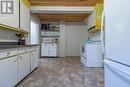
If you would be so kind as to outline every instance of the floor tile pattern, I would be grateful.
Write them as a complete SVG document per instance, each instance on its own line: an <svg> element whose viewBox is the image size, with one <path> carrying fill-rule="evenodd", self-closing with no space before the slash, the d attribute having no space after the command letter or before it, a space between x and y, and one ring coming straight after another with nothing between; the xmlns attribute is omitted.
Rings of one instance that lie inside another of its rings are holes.
<svg viewBox="0 0 130 87"><path fill-rule="evenodd" d="M47 58L43 59L40 59L39 65L38 69L37 69L31 74L22 82L16 87L104 87L103 84L104 83L103 78L103 69L101 68L87 68L83 67L83 66L80 62L80 58Z"/></svg>

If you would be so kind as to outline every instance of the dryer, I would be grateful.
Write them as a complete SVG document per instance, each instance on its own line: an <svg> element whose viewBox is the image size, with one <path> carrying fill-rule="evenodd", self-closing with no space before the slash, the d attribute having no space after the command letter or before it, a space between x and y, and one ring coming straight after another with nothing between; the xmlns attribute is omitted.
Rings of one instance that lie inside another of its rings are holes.
<svg viewBox="0 0 130 87"><path fill-rule="evenodd" d="M81 63L86 67L102 67L102 61L103 63L102 55L101 42L99 41L93 41L89 42L85 44L86 43L82 44L81 51Z"/></svg>

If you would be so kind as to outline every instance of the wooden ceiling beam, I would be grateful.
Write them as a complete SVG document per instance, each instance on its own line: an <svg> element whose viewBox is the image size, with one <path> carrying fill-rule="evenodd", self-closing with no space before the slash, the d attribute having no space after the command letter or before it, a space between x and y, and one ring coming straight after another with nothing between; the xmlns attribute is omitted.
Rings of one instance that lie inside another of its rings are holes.
<svg viewBox="0 0 130 87"><path fill-rule="evenodd" d="M53 18L39 18L41 19L52 20L56 19L57 20L81 20L79 19L84 20L84 18L55 18L51 17Z"/></svg>
<svg viewBox="0 0 130 87"><path fill-rule="evenodd" d="M30 0L31 7L32 6L93 6L97 3L103 3L103 0L75 0L77 1L72 0L68 1L70 0L62 0L64 1L60 0L62 1L58 0Z"/></svg>
<svg viewBox="0 0 130 87"><path fill-rule="evenodd" d="M57 21L55 22L60 21L73 22L83 22L85 19L86 18L91 14L87 13L89 14L85 13L81 13L79 14L80 13L77 14L72 13L74 14L69 13L67 14L68 13L64 14L56 14L42 13L36 13L36 14L40 19L42 21L53 21L51 22Z"/></svg>
<svg viewBox="0 0 130 87"><path fill-rule="evenodd" d="M53 2L52 1L58 2L56 1L61 2L75 2L79 1L77 2L82 1L89 1L87 0L28 0L31 1L42 1L51 2L49 1ZM93 0L93 1L94 1L95 0Z"/></svg>
<svg viewBox="0 0 130 87"><path fill-rule="evenodd" d="M58 22L62 21L69 22L84 22L84 20L82 19L68 19L64 20L52 19L51 20L45 19L41 19L41 21L45 21L52 22Z"/></svg>
<svg viewBox="0 0 130 87"><path fill-rule="evenodd" d="M51 13L53 14L49 13L51 14L47 13L36 13L37 15L41 17L42 16L47 16L45 15L50 16L59 16L57 15L62 16L88 16L90 14L88 13L67 13L63 14Z"/></svg>
<svg viewBox="0 0 130 87"><path fill-rule="evenodd" d="M85 17L79 16L64 16L66 17L62 16L58 17L59 16L47 16L43 17L38 17L41 18L69 18L67 17L72 18L83 18L87 17L86 15Z"/></svg>

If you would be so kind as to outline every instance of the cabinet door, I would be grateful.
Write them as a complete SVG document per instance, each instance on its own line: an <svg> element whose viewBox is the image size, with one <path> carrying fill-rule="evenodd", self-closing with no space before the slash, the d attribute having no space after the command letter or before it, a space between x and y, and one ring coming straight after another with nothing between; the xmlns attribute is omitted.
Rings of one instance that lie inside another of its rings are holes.
<svg viewBox="0 0 130 87"><path fill-rule="evenodd" d="M35 64L34 62L35 68L38 67L39 54L39 50L36 50L35 55Z"/></svg>
<svg viewBox="0 0 130 87"><path fill-rule="evenodd" d="M17 59L17 55L16 57L12 57L7 59L0 60L0 87L14 87L17 83L17 66L18 62Z"/></svg>
<svg viewBox="0 0 130 87"><path fill-rule="evenodd" d="M51 45L52 44L46 44L47 46L46 50L47 48L47 56L50 56L50 53L51 49L50 51Z"/></svg>
<svg viewBox="0 0 130 87"><path fill-rule="evenodd" d="M87 24L88 30L91 26L91 19L90 21L91 17L90 19L91 15L90 15L87 20Z"/></svg>
<svg viewBox="0 0 130 87"><path fill-rule="evenodd" d="M23 54L19 56L19 61L18 70L19 68L18 73L18 81L20 81L27 76L30 72L30 54L28 53L24 54Z"/></svg>
<svg viewBox="0 0 130 87"><path fill-rule="evenodd" d="M95 21L96 17L96 12L94 11L91 15L91 27L95 26L96 20Z"/></svg>
<svg viewBox="0 0 130 87"><path fill-rule="evenodd" d="M49 52L49 56L56 57L57 55L57 44L51 44L50 47Z"/></svg>
<svg viewBox="0 0 130 87"><path fill-rule="evenodd" d="M14 2L14 7L15 5L14 10L14 14L6 14L8 15L5 14L1 14L0 12L0 23L3 24L11 26L16 28L19 27L19 0L13 0ZM6 1L8 0L4 0L2 1ZM0 1L1 1L2 0L0 0Z"/></svg>
<svg viewBox="0 0 130 87"><path fill-rule="evenodd" d="M41 44L41 56L48 56L48 48L49 50L48 44Z"/></svg>
<svg viewBox="0 0 130 87"><path fill-rule="evenodd" d="M56 58L57 54L57 44L54 44L53 49L53 54Z"/></svg>
<svg viewBox="0 0 130 87"><path fill-rule="evenodd" d="M27 76L30 72L31 65L30 62L30 53L27 53L23 55L24 57L24 64L25 76Z"/></svg>
<svg viewBox="0 0 130 87"><path fill-rule="evenodd" d="M33 71L37 66L38 68L38 63L39 55L39 51L33 51L35 52L31 52L31 71Z"/></svg>
<svg viewBox="0 0 130 87"><path fill-rule="evenodd" d="M20 27L24 30L29 32L30 30L30 11L28 7L24 4L22 0L20 0Z"/></svg>

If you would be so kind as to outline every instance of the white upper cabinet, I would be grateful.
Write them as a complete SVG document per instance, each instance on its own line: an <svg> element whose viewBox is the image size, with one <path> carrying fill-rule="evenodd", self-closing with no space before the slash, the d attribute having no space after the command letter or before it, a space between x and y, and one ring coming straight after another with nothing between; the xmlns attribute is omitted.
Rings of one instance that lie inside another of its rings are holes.
<svg viewBox="0 0 130 87"><path fill-rule="evenodd" d="M101 24L102 14L103 8L103 4L99 3L98 2L95 6L95 11L91 13L91 14L88 18L87 22L88 24L88 28L89 32L92 32L93 33L97 31L101 30Z"/></svg>
<svg viewBox="0 0 130 87"><path fill-rule="evenodd" d="M24 30L29 32L30 30L30 9L24 4L22 0L20 0L20 28Z"/></svg>
<svg viewBox="0 0 130 87"><path fill-rule="evenodd" d="M0 11L0 24L2 24L10 26L17 28L19 27L19 0L13 0L14 2L14 7L13 12L14 10L13 14L2 14ZM12 3L11 6L13 6ZM7 9L8 9L8 8L7 7Z"/></svg>
<svg viewBox="0 0 130 87"><path fill-rule="evenodd" d="M95 26L95 20L96 16L95 18L96 14L95 11L89 16L87 22L88 20L88 29L94 26Z"/></svg>

